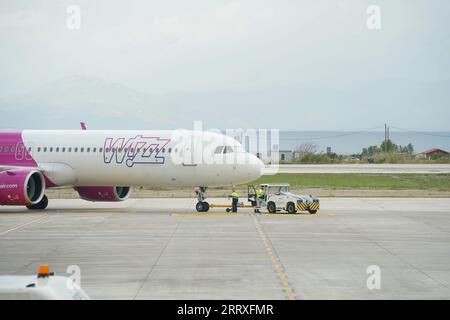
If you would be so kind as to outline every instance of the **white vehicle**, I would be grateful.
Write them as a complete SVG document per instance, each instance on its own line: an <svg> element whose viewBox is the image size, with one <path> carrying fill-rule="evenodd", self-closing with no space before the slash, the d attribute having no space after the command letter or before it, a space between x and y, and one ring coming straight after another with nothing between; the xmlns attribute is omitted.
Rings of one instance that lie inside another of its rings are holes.
<svg viewBox="0 0 450 320"><path fill-rule="evenodd" d="M70 278L62 276L56 276L48 272L48 266L41 266L38 275L12 276L0 276L0 300L90 300L89 296ZM46 271L42 272L43 268Z"/></svg>
<svg viewBox="0 0 450 320"><path fill-rule="evenodd" d="M281 211L285 211L294 215L298 211L307 211L311 214L316 214L320 207L319 199L310 195L299 195L289 192L290 184L261 184L260 186L264 193L264 198L257 199L255 186L249 186L248 193L248 199L255 208L267 208L269 213L275 213Z"/></svg>

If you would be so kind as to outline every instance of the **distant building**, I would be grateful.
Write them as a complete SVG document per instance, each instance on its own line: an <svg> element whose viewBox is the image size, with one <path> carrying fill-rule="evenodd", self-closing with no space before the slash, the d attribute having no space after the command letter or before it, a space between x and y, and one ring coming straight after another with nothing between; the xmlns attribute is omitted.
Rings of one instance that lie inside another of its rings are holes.
<svg viewBox="0 0 450 320"><path fill-rule="evenodd" d="M303 154L302 152L298 151L294 151L293 154L293 160L298 160Z"/></svg>
<svg viewBox="0 0 450 320"><path fill-rule="evenodd" d="M293 157L293 152L290 150L280 150L279 153L280 162L292 162L294 158Z"/></svg>
<svg viewBox="0 0 450 320"><path fill-rule="evenodd" d="M417 157L421 158L432 159L430 158L444 156L450 157L450 153L444 150L437 148L433 148L428 150L427 150L417 154Z"/></svg>

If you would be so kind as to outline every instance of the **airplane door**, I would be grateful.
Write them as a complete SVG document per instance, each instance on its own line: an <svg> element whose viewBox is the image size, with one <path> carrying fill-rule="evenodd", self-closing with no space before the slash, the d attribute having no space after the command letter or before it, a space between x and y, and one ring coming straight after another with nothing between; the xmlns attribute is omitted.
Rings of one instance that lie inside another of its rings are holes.
<svg viewBox="0 0 450 320"><path fill-rule="evenodd" d="M184 136L183 160L183 165L186 166L197 166L199 163L199 157L201 150L199 150L199 139L198 135L194 132L190 132Z"/></svg>
<svg viewBox="0 0 450 320"><path fill-rule="evenodd" d="M33 142L27 142L26 144L22 142L18 142L16 146L15 151L15 160L20 161L33 161L34 163L33 156L33 155L35 151L35 143Z"/></svg>

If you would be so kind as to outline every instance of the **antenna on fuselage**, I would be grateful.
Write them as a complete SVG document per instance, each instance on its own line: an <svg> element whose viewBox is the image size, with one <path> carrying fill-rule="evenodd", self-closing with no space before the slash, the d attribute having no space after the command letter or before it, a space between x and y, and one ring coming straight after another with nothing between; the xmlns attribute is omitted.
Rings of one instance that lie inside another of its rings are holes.
<svg viewBox="0 0 450 320"><path fill-rule="evenodd" d="M86 126L84 122L80 122L81 130L87 130Z"/></svg>

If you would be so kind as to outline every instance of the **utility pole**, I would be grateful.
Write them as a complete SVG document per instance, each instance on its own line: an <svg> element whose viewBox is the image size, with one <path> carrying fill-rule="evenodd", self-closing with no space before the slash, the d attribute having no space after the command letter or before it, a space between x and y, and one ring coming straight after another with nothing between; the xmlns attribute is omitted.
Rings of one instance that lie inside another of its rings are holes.
<svg viewBox="0 0 450 320"><path fill-rule="evenodd" d="M384 142L385 141L384 150L385 154L387 151L387 133L388 135L387 130L387 125L385 122L385 138Z"/></svg>

